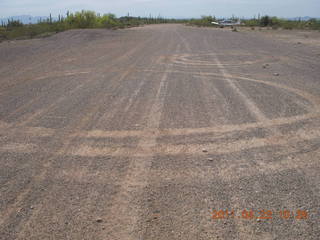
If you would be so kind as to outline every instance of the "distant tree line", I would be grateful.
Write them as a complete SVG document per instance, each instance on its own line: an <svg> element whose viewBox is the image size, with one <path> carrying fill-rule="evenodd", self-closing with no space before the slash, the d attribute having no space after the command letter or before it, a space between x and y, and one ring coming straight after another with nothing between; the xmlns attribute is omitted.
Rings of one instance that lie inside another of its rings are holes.
<svg viewBox="0 0 320 240"><path fill-rule="evenodd" d="M295 20L291 20L274 17L272 17L265 15L267 16L260 17L256 19L242 20L242 21L246 26L255 27L271 27L274 29L280 28L285 29L305 29L316 30L320 30L320 20L318 19L310 19L306 21L300 20L302 19Z"/></svg>
<svg viewBox="0 0 320 240"><path fill-rule="evenodd" d="M189 25L198 26L217 27L211 22L217 22L220 20L213 16L203 16L198 19L171 19L159 17L138 17L126 16L118 18L113 14L105 14L101 15L92 11L84 11L72 13L69 12L65 15L59 15L58 18L53 19L51 15L48 18L39 20L39 22L35 24L24 24L17 20L9 19L5 22L2 22L0 26L0 40L23 38L32 38L38 36L45 36L70 29L85 28L103 28L114 29L132 27L147 24L176 23L184 23ZM307 21L297 20L290 20L267 16L260 17L251 19L242 19L241 22L243 26L256 27L270 27L274 29L280 28L287 29L305 29L320 30L320 19L311 19ZM233 16L230 20L236 21L238 18Z"/></svg>
<svg viewBox="0 0 320 240"><path fill-rule="evenodd" d="M0 40L22 38L32 38L36 36L43 36L71 29L86 28L105 28L114 29L132 27L147 24L176 23L184 22L184 20L170 19L159 17L135 17L127 16L118 18L113 14L105 14L101 15L92 11L84 11L72 13L67 12L66 16L60 15L54 20L51 15L46 19L41 19L37 24L24 24L17 20L9 20L1 23L0 32Z"/></svg>
<svg viewBox="0 0 320 240"><path fill-rule="evenodd" d="M300 19L296 20L291 20L274 17L266 16L256 18L248 19L241 19L242 26L257 27L270 27L274 29L280 28L285 29L301 29L320 30L320 20L315 18L304 21ZM211 22L219 22L219 19L213 16L203 16L198 19L191 19L186 22L190 25L197 26L202 27L200 26L209 27L218 27ZM235 22L240 18L233 17L227 20L232 20Z"/></svg>

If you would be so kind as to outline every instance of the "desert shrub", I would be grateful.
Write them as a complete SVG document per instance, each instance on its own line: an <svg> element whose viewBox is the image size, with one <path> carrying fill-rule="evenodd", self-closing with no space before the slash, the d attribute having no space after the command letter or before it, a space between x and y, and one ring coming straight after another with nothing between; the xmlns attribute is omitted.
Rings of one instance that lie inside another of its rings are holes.
<svg viewBox="0 0 320 240"><path fill-rule="evenodd" d="M212 16L202 16L201 19L191 19L188 23L189 25L202 26L213 26L213 27L217 25L213 25L212 22L216 22L216 18Z"/></svg>
<svg viewBox="0 0 320 240"><path fill-rule="evenodd" d="M18 20L8 20L8 23L6 24L6 28L9 30L16 28L18 28L23 27L23 23Z"/></svg>
<svg viewBox="0 0 320 240"><path fill-rule="evenodd" d="M269 18L269 16L263 16L260 20L260 26L264 27L269 26L273 25L272 24L272 20L273 19Z"/></svg>
<svg viewBox="0 0 320 240"><path fill-rule="evenodd" d="M242 20L242 21L245 25L246 26L253 27L260 26L259 21L260 20L254 19L251 19L247 20Z"/></svg>
<svg viewBox="0 0 320 240"><path fill-rule="evenodd" d="M307 27L313 30L320 30L320 20L318 19L310 19L307 24L309 26Z"/></svg>
<svg viewBox="0 0 320 240"><path fill-rule="evenodd" d="M272 27L272 29L276 29L280 28L287 29L307 29L320 30L320 20L318 19L311 19L307 21L297 20L291 20L278 18L276 17L264 16L259 19L249 19L241 21L246 25L244 26L254 27L258 26L263 27Z"/></svg>

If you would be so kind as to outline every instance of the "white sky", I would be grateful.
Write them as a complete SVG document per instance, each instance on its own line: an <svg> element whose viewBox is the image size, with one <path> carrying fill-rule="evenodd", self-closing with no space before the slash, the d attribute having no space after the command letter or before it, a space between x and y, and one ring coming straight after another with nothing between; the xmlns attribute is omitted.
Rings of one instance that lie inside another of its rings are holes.
<svg viewBox="0 0 320 240"><path fill-rule="evenodd" d="M228 17L233 14L240 17L251 17L259 13L263 15L267 14L272 16L287 17L309 16L316 17L320 17L320 0L267 0L263 1L259 0L0 0L0 18L19 15L48 16L51 12L55 17L59 14L65 14L68 10L72 12L82 10L93 10L100 13L114 13L118 16L122 16L128 13L133 16L147 16L150 14L156 16L160 15L164 17L199 17L202 15L214 15L220 17Z"/></svg>

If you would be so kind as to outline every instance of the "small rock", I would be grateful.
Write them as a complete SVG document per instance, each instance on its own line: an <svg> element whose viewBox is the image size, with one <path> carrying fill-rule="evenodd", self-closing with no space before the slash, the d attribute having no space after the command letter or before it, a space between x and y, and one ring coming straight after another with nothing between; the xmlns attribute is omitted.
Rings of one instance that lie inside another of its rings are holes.
<svg viewBox="0 0 320 240"><path fill-rule="evenodd" d="M272 75L276 76L279 76L279 73L275 73Z"/></svg>
<svg viewBox="0 0 320 240"><path fill-rule="evenodd" d="M97 218L96 221L98 223L102 223L103 221L103 219L101 218Z"/></svg>
<svg viewBox="0 0 320 240"><path fill-rule="evenodd" d="M215 159L211 158L206 159L209 161L213 161Z"/></svg>
<svg viewBox="0 0 320 240"><path fill-rule="evenodd" d="M206 148L205 150L203 147L202 152L204 152L204 153L208 152Z"/></svg>
<svg viewBox="0 0 320 240"><path fill-rule="evenodd" d="M30 209L34 209L34 207L32 206L30 206Z"/></svg>
<svg viewBox="0 0 320 240"><path fill-rule="evenodd" d="M261 222L261 219L257 219L257 222Z"/></svg>

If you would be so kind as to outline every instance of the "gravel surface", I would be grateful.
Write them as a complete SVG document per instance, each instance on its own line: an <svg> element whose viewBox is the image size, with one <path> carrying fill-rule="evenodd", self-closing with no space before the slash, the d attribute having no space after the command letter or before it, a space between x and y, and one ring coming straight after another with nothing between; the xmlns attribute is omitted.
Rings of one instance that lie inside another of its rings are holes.
<svg viewBox="0 0 320 240"><path fill-rule="evenodd" d="M150 26L113 31L107 30L72 30L42 39L4 42L0 44L0 239L84 239L131 240L182 239L319 239L320 155L320 33L311 33L302 42L300 31L296 42L294 31L276 31L272 33L243 31L235 32L225 29L198 28L171 24Z"/></svg>

